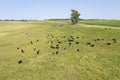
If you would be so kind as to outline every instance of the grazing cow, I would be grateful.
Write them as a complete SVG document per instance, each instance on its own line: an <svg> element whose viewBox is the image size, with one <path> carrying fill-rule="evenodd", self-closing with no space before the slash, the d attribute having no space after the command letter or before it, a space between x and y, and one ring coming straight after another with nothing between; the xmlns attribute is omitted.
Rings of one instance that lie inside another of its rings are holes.
<svg viewBox="0 0 120 80"><path fill-rule="evenodd" d="M63 49L66 50L66 48Z"/></svg>
<svg viewBox="0 0 120 80"><path fill-rule="evenodd" d="M98 40L93 40L96 42Z"/></svg>
<svg viewBox="0 0 120 80"><path fill-rule="evenodd" d="M51 53L54 55L54 52Z"/></svg>
<svg viewBox="0 0 120 80"><path fill-rule="evenodd" d="M59 49L59 44L56 44L56 49Z"/></svg>
<svg viewBox="0 0 120 80"><path fill-rule="evenodd" d="M79 44L79 42L76 42L76 44Z"/></svg>
<svg viewBox="0 0 120 80"><path fill-rule="evenodd" d="M69 36L72 38L73 38L73 36Z"/></svg>
<svg viewBox="0 0 120 80"><path fill-rule="evenodd" d="M17 49L20 49L18 46Z"/></svg>
<svg viewBox="0 0 120 80"><path fill-rule="evenodd" d="M92 43L88 42L87 41L87 45L90 45Z"/></svg>
<svg viewBox="0 0 120 80"><path fill-rule="evenodd" d="M57 54L60 52L56 51L56 55Z"/></svg>
<svg viewBox="0 0 120 80"><path fill-rule="evenodd" d="M39 40L36 41L39 42Z"/></svg>
<svg viewBox="0 0 120 80"><path fill-rule="evenodd" d="M79 49L77 49L77 52L79 52Z"/></svg>
<svg viewBox="0 0 120 80"><path fill-rule="evenodd" d="M75 37L78 39L79 39L79 37Z"/></svg>
<svg viewBox="0 0 120 80"><path fill-rule="evenodd" d="M73 42L75 40L73 39L69 39L68 37L68 42Z"/></svg>
<svg viewBox="0 0 120 80"><path fill-rule="evenodd" d="M50 46L50 48L55 49L55 47L54 46Z"/></svg>
<svg viewBox="0 0 120 80"><path fill-rule="evenodd" d="M69 42L69 46L73 43Z"/></svg>
<svg viewBox="0 0 120 80"><path fill-rule="evenodd" d="M34 42L30 41L31 45L33 45L33 43Z"/></svg>
<svg viewBox="0 0 120 80"><path fill-rule="evenodd" d="M83 35L82 38L85 38Z"/></svg>
<svg viewBox="0 0 120 80"><path fill-rule="evenodd" d="M116 39L112 39L113 41L113 43L117 43Z"/></svg>
<svg viewBox="0 0 120 80"><path fill-rule="evenodd" d="M34 48L34 51L36 51L36 48Z"/></svg>
<svg viewBox="0 0 120 80"><path fill-rule="evenodd" d="M59 46L59 44L56 44L56 46Z"/></svg>
<svg viewBox="0 0 120 80"><path fill-rule="evenodd" d="M19 64L23 63L23 61L21 60L19 60L18 63Z"/></svg>
<svg viewBox="0 0 120 80"><path fill-rule="evenodd" d="M97 39L97 41L100 41L100 39Z"/></svg>
<svg viewBox="0 0 120 80"><path fill-rule="evenodd" d="M111 43L107 43L107 45L111 45Z"/></svg>
<svg viewBox="0 0 120 80"><path fill-rule="evenodd" d="M41 52L38 50L37 53L37 55Z"/></svg>
<svg viewBox="0 0 120 80"><path fill-rule="evenodd" d="M56 49L59 49L59 46L56 46Z"/></svg>
<svg viewBox="0 0 120 80"><path fill-rule="evenodd" d="M66 38L66 36L63 36L63 38Z"/></svg>
<svg viewBox="0 0 120 80"><path fill-rule="evenodd" d="M61 44L61 41L58 41L59 44Z"/></svg>
<svg viewBox="0 0 120 80"><path fill-rule="evenodd" d="M90 46L90 47L94 47L96 45L93 44L91 45Z"/></svg>
<svg viewBox="0 0 120 80"><path fill-rule="evenodd" d="M113 43L117 43L117 41L113 41Z"/></svg>
<svg viewBox="0 0 120 80"><path fill-rule="evenodd" d="M24 53L25 52L22 48L21 52Z"/></svg>
<svg viewBox="0 0 120 80"><path fill-rule="evenodd" d="M116 41L116 39L111 39L114 41Z"/></svg>

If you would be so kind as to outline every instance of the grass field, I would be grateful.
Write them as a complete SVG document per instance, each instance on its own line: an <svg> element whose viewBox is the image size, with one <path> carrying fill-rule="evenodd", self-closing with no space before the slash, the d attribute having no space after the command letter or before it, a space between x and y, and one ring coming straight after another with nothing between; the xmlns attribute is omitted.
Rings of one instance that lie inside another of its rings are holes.
<svg viewBox="0 0 120 80"><path fill-rule="evenodd" d="M18 21L0 21L0 80L120 80L120 29L115 27L117 24L115 26L111 25L109 26L113 26L113 28L107 28L103 25L99 27L99 23L94 25L97 26L96 27L92 27L93 25L88 25L90 26L83 24L80 23L75 25L71 25L67 23L59 21L27 21L29 22L22 21L24 22ZM92 22L90 21L86 21L90 23ZM102 27L104 28L99 28Z"/></svg>
<svg viewBox="0 0 120 80"><path fill-rule="evenodd" d="M120 20L80 20L80 23L93 25L98 25L107 26L116 27L120 27Z"/></svg>

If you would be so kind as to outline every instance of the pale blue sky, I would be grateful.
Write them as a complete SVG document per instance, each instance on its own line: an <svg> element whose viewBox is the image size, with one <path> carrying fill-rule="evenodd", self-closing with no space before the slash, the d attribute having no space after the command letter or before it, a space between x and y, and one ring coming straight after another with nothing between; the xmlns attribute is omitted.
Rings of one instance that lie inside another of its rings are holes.
<svg viewBox="0 0 120 80"><path fill-rule="evenodd" d="M71 11L69 10L74 9L75 9L79 11L81 14L80 18L87 19L120 19L120 0L0 0L0 19L42 19L59 18L70 18Z"/></svg>

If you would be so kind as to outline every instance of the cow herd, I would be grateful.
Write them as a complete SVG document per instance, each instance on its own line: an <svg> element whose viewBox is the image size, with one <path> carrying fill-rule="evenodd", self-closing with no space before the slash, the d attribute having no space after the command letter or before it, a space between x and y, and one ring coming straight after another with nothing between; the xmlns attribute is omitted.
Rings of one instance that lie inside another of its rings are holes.
<svg viewBox="0 0 120 80"><path fill-rule="evenodd" d="M88 38L85 36L83 36L69 35L70 36L66 35L58 36L57 34L57 36L54 34L47 34L46 38L46 42L45 40L43 44L42 42L42 45L47 45L47 48L45 49L48 49L52 52L48 52L52 55L57 55L61 53L62 51L69 50L69 48L74 50L75 51L79 53L81 49L80 48L79 46L83 45L87 47L95 48L97 46L95 45L100 46L96 43L98 43L98 42L103 44L109 46L113 44L117 43L117 39L115 38L111 38L111 40L110 40L103 38L99 38L91 40L87 39L90 40L85 42L85 41L83 40ZM35 41L30 41L29 43L30 45L34 45L34 44L36 40L36 44L39 44L40 41L41 43L40 39L36 39ZM36 49L38 49L38 47L32 49L35 51L36 55L42 54L41 53L41 51ZM25 51L25 49L21 49L20 47L17 47L17 51L18 50L23 54L27 53ZM21 60L19 60L18 63L19 64L23 63L23 61ZM42 53L44 53L43 51Z"/></svg>

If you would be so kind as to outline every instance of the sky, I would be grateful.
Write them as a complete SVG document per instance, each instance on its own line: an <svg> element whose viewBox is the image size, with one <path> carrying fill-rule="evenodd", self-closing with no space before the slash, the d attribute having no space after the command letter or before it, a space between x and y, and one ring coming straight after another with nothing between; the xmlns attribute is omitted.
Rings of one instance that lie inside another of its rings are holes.
<svg viewBox="0 0 120 80"><path fill-rule="evenodd" d="M70 18L71 16L71 11L72 9L76 9L81 15L80 18L85 19L120 19L120 0L0 0L0 19L33 19L42 20L47 19L66 18Z"/></svg>

